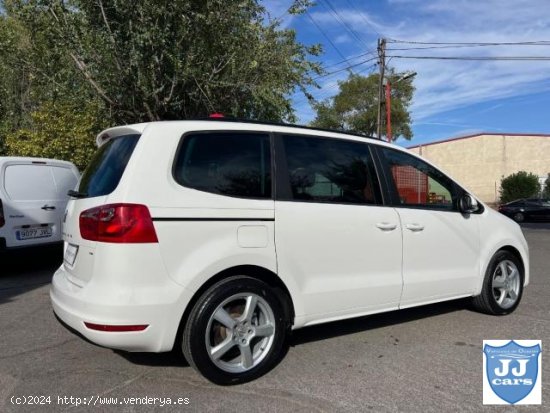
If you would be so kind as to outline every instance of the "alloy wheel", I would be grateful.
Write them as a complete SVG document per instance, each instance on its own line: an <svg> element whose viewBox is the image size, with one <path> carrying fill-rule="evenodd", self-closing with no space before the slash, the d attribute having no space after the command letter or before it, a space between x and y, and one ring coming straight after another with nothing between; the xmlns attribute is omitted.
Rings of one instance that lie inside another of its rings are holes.
<svg viewBox="0 0 550 413"><path fill-rule="evenodd" d="M273 345L275 334L275 319L273 311L265 299L254 293L240 293L225 299L210 316L205 335L205 342L208 355L213 363L219 368L229 373L241 373L250 370L259 365L269 352Z"/></svg>
<svg viewBox="0 0 550 413"><path fill-rule="evenodd" d="M509 260L502 260L496 267L493 273L492 280L492 288L493 296L497 304L503 309L510 309L516 302L520 292L521 284L520 286L521 280L520 273L515 263Z"/></svg>

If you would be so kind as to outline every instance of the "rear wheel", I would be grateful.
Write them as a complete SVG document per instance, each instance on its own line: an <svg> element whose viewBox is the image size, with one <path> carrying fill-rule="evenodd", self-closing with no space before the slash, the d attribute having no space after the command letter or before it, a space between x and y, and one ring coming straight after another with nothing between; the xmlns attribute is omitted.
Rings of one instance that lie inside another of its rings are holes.
<svg viewBox="0 0 550 413"><path fill-rule="evenodd" d="M517 257L508 251L500 251L495 254L490 263L487 270L484 281L481 294L473 298L473 304L476 309L482 312L495 315L501 315L508 314L514 311L518 306L522 296L524 279L523 268Z"/></svg>
<svg viewBox="0 0 550 413"><path fill-rule="evenodd" d="M234 384L252 380L262 375L274 366L282 351L286 334L286 322L280 300L269 286L263 282L246 276L235 276L219 282L207 290L197 301L190 314L183 334L182 349L187 361L209 380L218 384Z"/></svg>

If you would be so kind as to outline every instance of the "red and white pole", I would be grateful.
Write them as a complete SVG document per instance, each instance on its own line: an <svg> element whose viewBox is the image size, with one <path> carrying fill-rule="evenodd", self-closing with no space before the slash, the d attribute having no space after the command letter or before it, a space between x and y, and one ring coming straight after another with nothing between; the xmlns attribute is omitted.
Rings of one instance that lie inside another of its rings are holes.
<svg viewBox="0 0 550 413"><path fill-rule="evenodd" d="M392 143L391 115L391 85L389 79L386 82L385 88L386 111L387 120L386 127L386 131L387 141Z"/></svg>

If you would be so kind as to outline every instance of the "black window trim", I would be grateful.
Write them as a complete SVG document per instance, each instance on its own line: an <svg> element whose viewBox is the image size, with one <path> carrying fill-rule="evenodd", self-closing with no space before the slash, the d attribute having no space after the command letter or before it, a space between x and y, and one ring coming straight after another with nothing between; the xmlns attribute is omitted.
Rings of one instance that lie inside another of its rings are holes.
<svg viewBox="0 0 550 413"><path fill-rule="evenodd" d="M382 182L382 175L377 162L377 155L371 146L376 146L369 142L352 139L340 138L311 134L301 134L289 131L290 132L273 132L276 171L275 180L275 201L304 203L309 204L320 204L341 205L357 207L392 207L389 202L390 198L386 195L385 186ZM380 203L370 204L364 204L326 201L310 200L300 200L292 199L292 193L288 177L289 175L287 159L283 139L284 136L292 136L316 139L323 139L350 142L366 145L372 160L376 176L373 176L374 184L378 185L381 197Z"/></svg>
<svg viewBox="0 0 550 413"><path fill-rule="evenodd" d="M449 180L452 184L453 195L458 199L465 194L470 194L468 192L452 179L436 167L411 153L394 148L380 145L373 145L376 146L377 159L380 163L379 166L384 176L384 181L387 188L390 202L389 205L395 208L418 209L429 211L433 211L453 213L457 213L462 214L458 207L458 203L453 200L453 208L451 209L439 207L428 207L424 204L415 205L413 204L401 204L399 200L398 192L390 170L389 165L384 155L383 150L384 149L392 150L398 152L402 152L425 163L435 169ZM483 213L484 209L481 203L478 200L479 208L478 210L472 214L479 214Z"/></svg>
<svg viewBox="0 0 550 413"><path fill-rule="evenodd" d="M172 161L171 175L175 184L184 188L219 196L245 200L274 201L275 199L275 163L273 139L273 133L269 131L253 130L227 129L202 129L200 130L189 130L182 134L179 141L175 152ZM190 135L217 134L222 134L227 133L253 135L264 135L269 137L271 164L271 197L246 197L213 192L187 186L180 182L176 178L176 166L186 138Z"/></svg>

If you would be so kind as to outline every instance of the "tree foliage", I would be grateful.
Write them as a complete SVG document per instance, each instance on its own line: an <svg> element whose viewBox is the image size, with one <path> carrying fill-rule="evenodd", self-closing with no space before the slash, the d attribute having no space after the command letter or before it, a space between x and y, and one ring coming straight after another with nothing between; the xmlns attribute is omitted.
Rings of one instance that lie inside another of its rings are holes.
<svg viewBox="0 0 550 413"><path fill-rule="evenodd" d="M537 175L523 171L519 171L508 176L502 179L500 191L500 199L501 203L506 203L517 199L535 197L540 193L541 188L538 177Z"/></svg>
<svg viewBox="0 0 550 413"><path fill-rule="evenodd" d="M100 127L146 121L205 117L214 112L222 112L227 115L260 120L295 121L290 95L315 83L314 78L322 72L320 64L310 59L322 51L318 45L307 46L297 41L294 30L281 28L280 21L269 16L259 0L175 0L168 2L153 0L0 0L0 69L0 150L12 155L33 154L76 160L80 166L85 165L90 139L98 133ZM294 0L288 13L302 13L311 5L310 0ZM70 156L68 148L79 152ZM88 130L88 140L82 136Z"/></svg>
<svg viewBox="0 0 550 413"><path fill-rule="evenodd" d="M7 135L5 144L9 153L22 156L56 158L71 161L82 171L96 150L95 143L95 133L108 125L100 123L102 108L96 103L90 103L77 107L64 103L55 104L45 103L37 110L31 113L33 127L19 129Z"/></svg>
<svg viewBox="0 0 550 413"><path fill-rule="evenodd" d="M315 104L316 117L312 123L313 126L348 131L374 136L377 128L378 96L379 74L372 74L368 76L351 75L344 81L338 82L339 92L334 97ZM414 87L410 81L403 81L397 82L401 75L391 71L387 76L391 85L391 114L392 128L394 139L400 136L406 139L412 139L411 118L408 110L414 91ZM383 112L382 121L382 131L386 131L386 116Z"/></svg>
<svg viewBox="0 0 550 413"><path fill-rule="evenodd" d="M313 83L311 74L320 73L320 66L307 58L320 52L318 46L307 47L296 41L294 30L281 30L279 21L266 19L266 12L258 0L211 0L207 1L175 0L169 2L122 0L5 0L7 12L30 30L32 45L37 38L39 45L48 45L50 52L39 50L40 57L51 53L51 61L68 60L73 73L79 76L77 82L103 102L113 116L113 122L131 122L202 117L216 111L247 118L273 120L293 120L293 111L288 95L296 88L302 88Z"/></svg>

